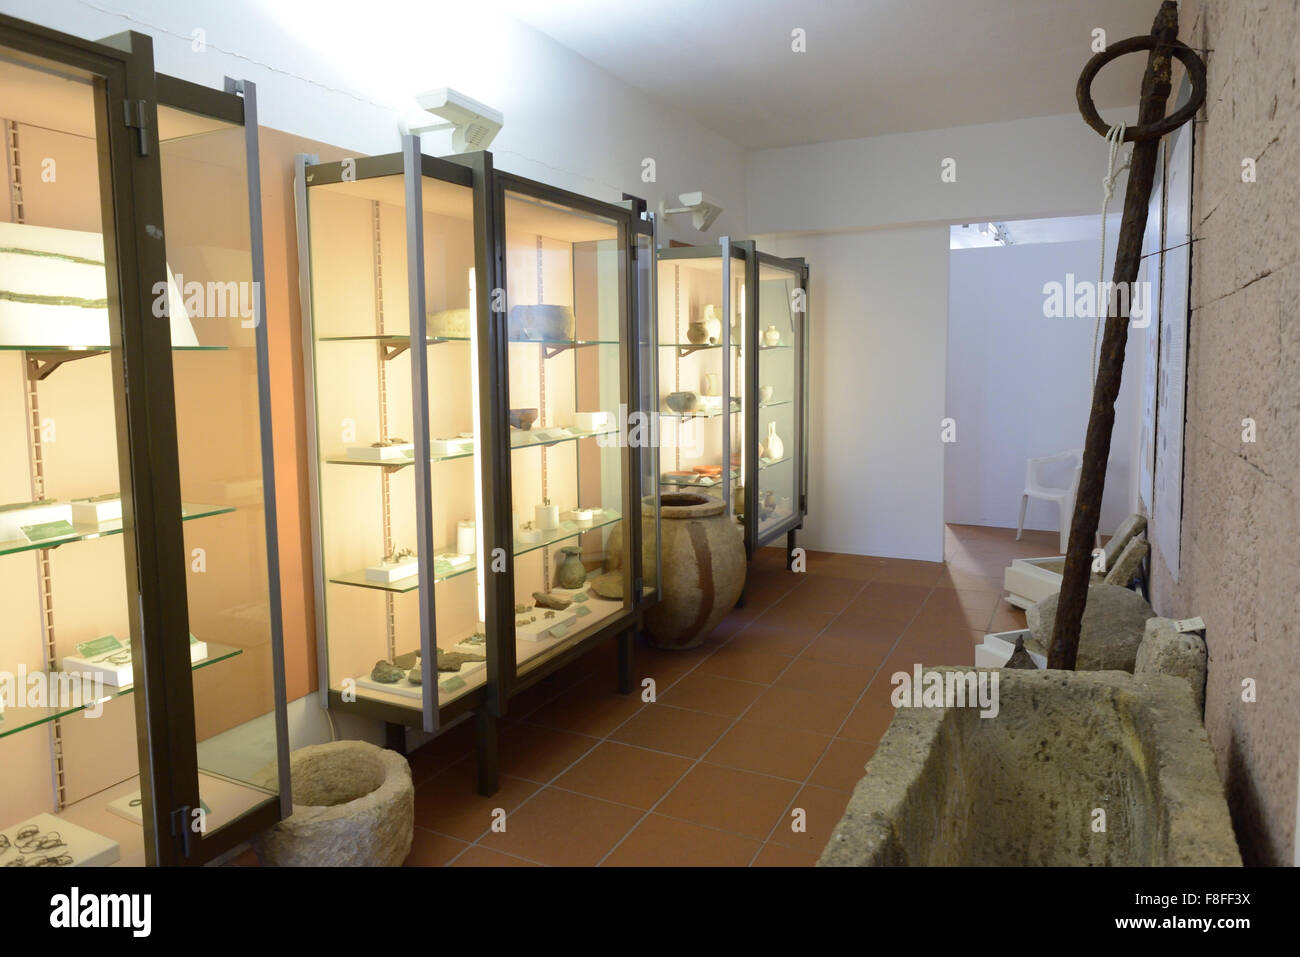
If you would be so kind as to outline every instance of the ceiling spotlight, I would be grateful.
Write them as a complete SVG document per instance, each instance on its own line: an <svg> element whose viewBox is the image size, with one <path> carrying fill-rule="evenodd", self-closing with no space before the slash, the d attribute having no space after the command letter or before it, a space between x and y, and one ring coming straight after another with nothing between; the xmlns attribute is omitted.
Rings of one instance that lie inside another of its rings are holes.
<svg viewBox="0 0 1300 957"><path fill-rule="evenodd" d="M486 149L503 126L504 120L503 114L450 88L442 88L419 94L414 98L424 112L409 116L400 123L402 133L413 135L448 129L453 129L452 142L453 150L458 153Z"/></svg>

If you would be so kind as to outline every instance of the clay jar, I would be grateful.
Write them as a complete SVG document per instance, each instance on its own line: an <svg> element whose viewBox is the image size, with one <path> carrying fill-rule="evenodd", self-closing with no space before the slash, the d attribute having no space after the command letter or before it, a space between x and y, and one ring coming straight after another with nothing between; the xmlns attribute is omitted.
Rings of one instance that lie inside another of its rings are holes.
<svg viewBox="0 0 1300 957"><path fill-rule="evenodd" d="M563 558L557 571L556 582L559 587L570 589L576 589L582 586L586 580L587 570L580 558L580 548L571 546L559 549Z"/></svg>
<svg viewBox="0 0 1300 957"><path fill-rule="evenodd" d="M681 391L671 393L667 396L665 402L669 409L678 414L687 414L695 411L698 404L698 395L693 391Z"/></svg>
<svg viewBox="0 0 1300 957"><path fill-rule="evenodd" d="M734 607L743 589L746 573L746 558L741 531L728 519L722 499L689 492L674 492L661 494L661 600L647 611L646 624L652 643L663 649L689 649L699 645ZM653 541L647 536L643 537L644 562L653 564ZM644 504L643 516L653 519L653 507Z"/></svg>
<svg viewBox="0 0 1300 957"><path fill-rule="evenodd" d="M770 324L764 331L762 335L764 345L770 347L774 347L780 344L780 333L776 326Z"/></svg>

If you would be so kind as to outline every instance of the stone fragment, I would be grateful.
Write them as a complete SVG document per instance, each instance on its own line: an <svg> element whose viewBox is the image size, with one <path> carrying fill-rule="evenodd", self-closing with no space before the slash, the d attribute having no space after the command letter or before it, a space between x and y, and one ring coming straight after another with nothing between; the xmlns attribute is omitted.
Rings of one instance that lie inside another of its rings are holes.
<svg viewBox="0 0 1300 957"><path fill-rule="evenodd" d="M1199 634L1178 632L1173 619L1154 617L1146 622L1144 635L1137 653L1134 674L1160 673L1181 678L1188 683L1199 714L1203 714L1207 671L1207 648L1204 640Z"/></svg>
<svg viewBox="0 0 1300 957"><path fill-rule="evenodd" d="M463 664L467 662L486 661L485 656L461 652L445 652L439 649L437 665L439 672L458 672Z"/></svg>
<svg viewBox="0 0 1300 957"><path fill-rule="evenodd" d="M1153 616L1152 608L1140 594L1117 585L1101 583L1090 586L1081 625L1076 667L1080 671L1117 670L1133 672L1138 648L1142 640L1147 619ZM1051 595L1026 610L1026 619L1033 638L1026 643L1028 648L1046 655L1050 647L1059 593Z"/></svg>
<svg viewBox="0 0 1300 957"><path fill-rule="evenodd" d="M565 610L572 602L571 600L552 593L538 592L534 592L533 596L536 606L540 608L559 610Z"/></svg>
<svg viewBox="0 0 1300 957"><path fill-rule="evenodd" d="M1135 538L1130 540L1121 553L1113 566L1108 566L1109 570L1105 576L1105 582L1127 588L1137 576L1142 562L1149 552L1150 546L1148 540Z"/></svg>
<svg viewBox="0 0 1300 957"><path fill-rule="evenodd" d="M1038 666L1026 649L1023 637L1018 637L1012 654L1003 668L1038 670Z"/></svg>
<svg viewBox="0 0 1300 957"><path fill-rule="evenodd" d="M416 667L409 670L406 675L408 681L414 685L422 685L422 668Z"/></svg>
<svg viewBox="0 0 1300 957"><path fill-rule="evenodd" d="M370 676L376 682L387 684L399 682L405 676L405 671L387 660L380 660L375 663Z"/></svg>
<svg viewBox="0 0 1300 957"><path fill-rule="evenodd" d="M622 600L624 592L624 579L621 571L604 573L596 577L591 584L591 593L597 597L608 600Z"/></svg>

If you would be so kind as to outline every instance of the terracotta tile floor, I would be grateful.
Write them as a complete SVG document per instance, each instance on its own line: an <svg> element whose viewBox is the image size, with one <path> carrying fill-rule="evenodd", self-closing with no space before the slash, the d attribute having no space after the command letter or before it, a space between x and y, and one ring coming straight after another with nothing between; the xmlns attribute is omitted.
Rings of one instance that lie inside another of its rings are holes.
<svg viewBox="0 0 1300 957"><path fill-rule="evenodd" d="M471 730L466 724L452 730L410 755L416 782L416 839L407 865L635 865L804 866L814 864L892 716L889 675L915 665L974 664L974 647L988 631L1024 627L1024 613L1002 601L1001 573L1012 558L1056 554L1056 533L1029 532L1016 544L1013 530L949 525L944 564L810 552L805 574L786 572L782 550L768 549L751 565L745 600L698 650L673 654L638 645L635 674L655 681L656 701L614 694L615 646L608 643L512 702L510 716L500 727L500 792L488 799L475 794ZM494 809L505 811L506 832L492 830Z"/></svg>

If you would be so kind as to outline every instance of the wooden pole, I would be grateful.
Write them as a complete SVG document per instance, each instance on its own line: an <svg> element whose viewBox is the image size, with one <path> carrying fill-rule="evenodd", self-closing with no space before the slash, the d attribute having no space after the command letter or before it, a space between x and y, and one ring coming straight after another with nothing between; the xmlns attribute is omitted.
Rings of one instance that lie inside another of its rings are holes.
<svg viewBox="0 0 1300 957"><path fill-rule="evenodd" d="M1125 140L1134 142L1104 332L1062 582L1048 658L1048 668L1072 670L1076 667L1079 636L1090 580L1092 556L1111 443L1115 402L1120 389L1127 337L1130 304L1139 269L1148 209L1161 137L1193 115L1204 95L1204 67L1198 56L1177 41L1178 25L1176 2L1164 0L1149 35L1122 41L1091 60L1080 77L1077 93L1080 109L1089 124L1104 134L1106 130L1091 101L1090 83L1102 65L1121 54L1141 49L1150 50L1142 84L1138 126L1126 132ZM1192 102L1170 117L1164 115L1171 88L1171 66L1175 55L1184 62L1198 88Z"/></svg>

